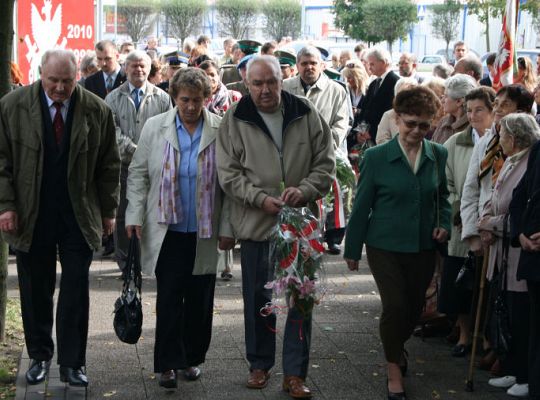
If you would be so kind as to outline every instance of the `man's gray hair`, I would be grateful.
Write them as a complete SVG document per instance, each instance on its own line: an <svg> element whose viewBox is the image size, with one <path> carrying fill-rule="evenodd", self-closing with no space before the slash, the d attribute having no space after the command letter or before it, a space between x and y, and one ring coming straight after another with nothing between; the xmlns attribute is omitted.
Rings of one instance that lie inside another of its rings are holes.
<svg viewBox="0 0 540 400"><path fill-rule="evenodd" d="M41 72L45 66L51 59L55 59L59 60L64 61L71 65L73 74L77 74L77 60L75 54L71 50L59 49L53 49L51 50L47 50L43 55L41 61L40 68Z"/></svg>
<svg viewBox="0 0 540 400"><path fill-rule="evenodd" d="M249 82L250 71L253 65L259 63L264 63L272 69L274 77L279 81L283 80L282 79L282 74L281 69L278 58L272 55L258 55L253 57L248 61L246 69L246 78Z"/></svg>
<svg viewBox="0 0 540 400"><path fill-rule="evenodd" d="M301 58L304 57L315 57L320 61L322 61L322 59L320 51L314 46L308 45L300 50L297 54L296 61L297 59L297 63L300 63Z"/></svg>
<svg viewBox="0 0 540 400"><path fill-rule="evenodd" d="M467 94L478 86L476 81L470 76L465 74L456 74L448 79L445 85L446 91L446 95L452 99L456 100L464 98Z"/></svg>
<svg viewBox="0 0 540 400"><path fill-rule="evenodd" d="M521 150L527 149L540 139L540 128L534 117L532 115L525 113L511 113L501 119L500 124L506 133L514 138L514 143L517 148Z"/></svg>
<svg viewBox="0 0 540 400"><path fill-rule="evenodd" d="M445 79L449 78L452 74L454 69L451 65L445 64L436 64L433 68L432 73L434 76L440 78Z"/></svg>
<svg viewBox="0 0 540 400"><path fill-rule="evenodd" d="M152 61L150 57L145 51L139 50L134 50L127 55L125 61L126 66L131 62L143 60L148 66L150 66Z"/></svg>
<svg viewBox="0 0 540 400"><path fill-rule="evenodd" d="M472 55L467 55L459 60L455 65L459 64L463 66L464 70L468 72L472 72L473 77L478 81L482 78L483 69L481 61L476 56Z"/></svg>
<svg viewBox="0 0 540 400"><path fill-rule="evenodd" d="M79 68L81 72L85 73L90 70L97 69L99 69L97 61L96 53L93 51L88 51L82 59L81 59Z"/></svg>
<svg viewBox="0 0 540 400"><path fill-rule="evenodd" d="M384 61L387 65L391 65L392 63L392 58L390 53L386 50L385 49L376 47L368 51L367 57L373 57L377 60L380 61Z"/></svg>

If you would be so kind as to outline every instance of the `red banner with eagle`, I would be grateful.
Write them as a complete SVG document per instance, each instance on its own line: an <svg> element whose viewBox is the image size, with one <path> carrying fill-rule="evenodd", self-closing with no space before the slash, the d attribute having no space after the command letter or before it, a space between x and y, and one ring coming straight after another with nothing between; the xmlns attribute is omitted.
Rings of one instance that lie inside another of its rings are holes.
<svg viewBox="0 0 540 400"><path fill-rule="evenodd" d="M39 67L42 57L46 50L57 48L72 49L79 62L88 50L93 50L95 37L94 26L94 0L63 1L59 0L17 0L17 15L18 63L23 75L23 83L27 84L39 80Z"/></svg>
<svg viewBox="0 0 540 400"><path fill-rule="evenodd" d="M517 20L519 5L519 0L507 0L505 11L503 17L500 41L494 66L495 70L495 74L492 85L495 90L499 90L501 87L509 85L513 83L514 76L516 68L516 63L515 48L516 38Z"/></svg>

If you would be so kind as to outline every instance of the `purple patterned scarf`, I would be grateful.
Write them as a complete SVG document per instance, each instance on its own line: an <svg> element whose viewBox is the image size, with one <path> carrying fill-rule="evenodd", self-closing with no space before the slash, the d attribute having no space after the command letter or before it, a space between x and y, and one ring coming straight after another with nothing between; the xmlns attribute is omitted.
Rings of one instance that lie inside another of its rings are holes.
<svg viewBox="0 0 540 400"><path fill-rule="evenodd" d="M212 220L215 195L216 177L215 148L215 141L202 151L198 158L198 168L200 179L198 186L197 201L198 205L197 216L198 234L199 238L211 238L213 232L212 225ZM183 218L179 191L177 179L178 175L178 153L170 143L166 142L161 172L161 177L158 210L158 224L175 224L181 222Z"/></svg>

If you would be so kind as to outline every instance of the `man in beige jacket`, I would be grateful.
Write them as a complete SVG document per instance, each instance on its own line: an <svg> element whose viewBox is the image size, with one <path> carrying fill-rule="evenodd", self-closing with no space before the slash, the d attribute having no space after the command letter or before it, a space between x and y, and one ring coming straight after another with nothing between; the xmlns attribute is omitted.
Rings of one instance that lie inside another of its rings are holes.
<svg viewBox="0 0 540 400"><path fill-rule="evenodd" d="M346 146L345 141L349 128L349 116L352 116L352 109L346 89L338 83L330 79L323 72L324 66L320 51L311 45L300 50L297 55L297 62L298 76L283 81L283 89L295 95L307 97L313 104L330 127L336 148ZM328 215L325 236L330 254L340 254L340 245L345 233L345 227L336 227L334 221L334 214L332 210Z"/></svg>
<svg viewBox="0 0 540 400"><path fill-rule="evenodd" d="M136 148L143 126L149 118L167 111L172 108L170 97L167 93L147 81L151 62L150 57L143 51L137 50L132 52L126 57L125 66L127 81L107 95L105 102L113 111L116 130L116 136L122 162L120 180L121 185L120 202L117 213L117 222L114 234L116 259L121 270L123 270L129 244L125 229L125 211L127 206L126 193L126 183L129 165Z"/></svg>
<svg viewBox="0 0 540 400"><path fill-rule="evenodd" d="M216 152L219 181L226 195L231 198L231 222L234 235L241 243L242 282L243 288L246 350L250 371L247 387L261 390L267 385L275 359L275 332L276 316L272 314L266 317L261 316L260 311L272 298L272 291L263 287L272 277L272 268L269 264L269 235L277 220L276 216L284 204L295 207L303 206L320 198L326 194L334 178L335 163L332 138L328 126L310 102L282 90L281 70L277 58L270 56L255 56L247 65L247 81L250 93L230 108L223 118L218 134ZM298 310L291 308L288 313L284 337L283 358L284 388L294 398L311 397L311 393L304 383L307 374L311 331L311 318L302 316ZM300 328L302 337L298 333Z"/></svg>

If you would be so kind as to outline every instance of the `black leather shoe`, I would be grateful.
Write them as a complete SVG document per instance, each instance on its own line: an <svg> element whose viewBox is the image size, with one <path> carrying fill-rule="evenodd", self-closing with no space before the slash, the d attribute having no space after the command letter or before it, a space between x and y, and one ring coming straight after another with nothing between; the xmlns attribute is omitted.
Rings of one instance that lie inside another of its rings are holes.
<svg viewBox="0 0 540 400"><path fill-rule="evenodd" d="M407 399L406 394L405 392L393 393L388 390L388 400L405 400Z"/></svg>
<svg viewBox="0 0 540 400"><path fill-rule="evenodd" d="M75 368L67 367L60 366L59 370L60 374L60 381L66 383L67 383L71 386L82 387L88 387L88 379L86 375L86 371L84 367Z"/></svg>
<svg viewBox="0 0 540 400"><path fill-rule="evenodd" d="M454 357L464 357L469 353L471 349L471 345L459 344L458 344L452 348L451 355Z"/></svg>
<svg viewBox="0 0 540 400"><path fill-rule="evenodd" d="M328 253L332 254L333 255L338 255L341 253L341 249L339 245L334 243L329 243L328 246Z"/></svg>
<svg viewBox="0 0 540 400"><path fill-rule="evenodd" d="M197 367L189 367L183 371L183 374L186 380L194 381L200 378L201 372L201 370Z"/></svg>
<svg viewBox="0 0 540 400"><path fill-rule="evenodd" d="M177 374L175 370L169 370L161 373L160 379L159 382L159 386L163 387L167 389L176 389L177 387Z"/></svg>
<svg viewBox="0 0 540 400"><path fill-rule="evenodd" d="M393 392L390 391L388 387L388 379L387 381L387 387L386 385L387 391L387 396L388 400L405 400L407 399L405 391L397 393Z"/></svg>
<svg viewBox="0 0 540 400"><path fill-rule="evenodd" d="M29 368L26 374L26 380L29 385L34 385L38 384L42 382L47 378L51 361L44 361L32 360Z"/></svg>

